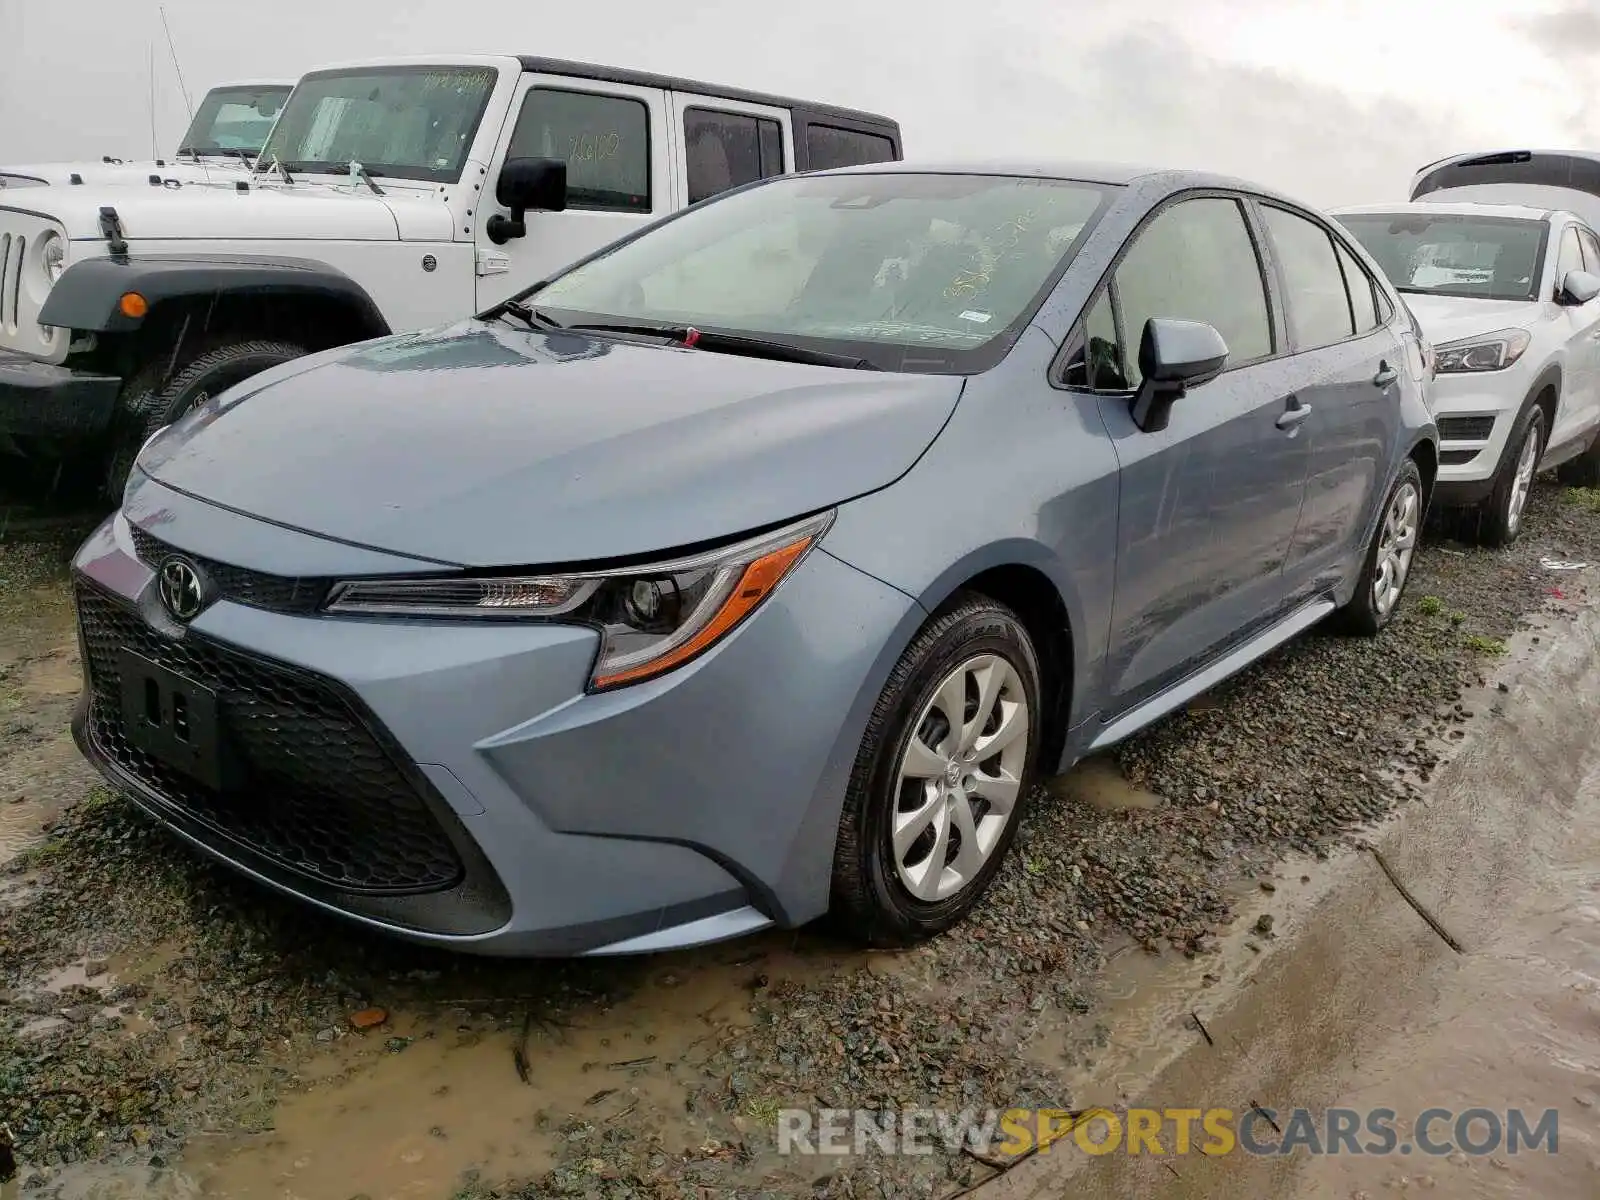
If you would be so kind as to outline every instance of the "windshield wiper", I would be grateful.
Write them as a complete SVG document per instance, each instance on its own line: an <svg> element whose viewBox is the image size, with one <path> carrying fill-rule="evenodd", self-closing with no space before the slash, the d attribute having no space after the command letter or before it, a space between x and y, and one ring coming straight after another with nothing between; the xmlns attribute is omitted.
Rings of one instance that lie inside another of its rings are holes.
<svg viewBox="0 0 1600 1200"><path fill-rule="evenodd" d="M533 328L558 330L566 328L552 318L532 306L517 300L506 300L488 315L493 316L508 312Z"/></svg>
<svg viewBox="0 0 1600 1200"><path fill-rule="evenodd" d="M642 323L576 323L563 327L569 330L629 334L663 338L694 348L795 363L863 370L879 370L876 366L865 358L796 346L786 342L750 336L705 331L686 326L665 326Z"/></svg>
<svg viewBox="0 0 1600 1200"><path fill-rule="evenodd" d="M373 193L380 196L385 194L383 189L375 182L370 172L358 161L351 160L349 164L349 171L353 180L358 179L366 184Z"/></svg>

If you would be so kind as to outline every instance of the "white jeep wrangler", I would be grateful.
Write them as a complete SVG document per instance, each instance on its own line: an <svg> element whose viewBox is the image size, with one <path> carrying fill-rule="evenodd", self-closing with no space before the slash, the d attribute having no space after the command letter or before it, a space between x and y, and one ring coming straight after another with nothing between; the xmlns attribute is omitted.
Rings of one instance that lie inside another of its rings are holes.
<svg viewBox="0 0 1600 1200"><path fill-rule="evenodd" d="M227 182L230 186L236 174L249 169L294 85L292 81L271 80L223 84L212 89L204 96L173 156L146 161L128 161L106 156L98 162L65 162L0 166L0 189L55 185L93 185L131 183L168 187L183 183Z"/></svg>
<svg viewBox="0 0 1600 1200"><path fill-rule="evenodd" d="M47 457L85 446L101 458L109 493L119 497L133 458L149 436L210 396L262 370L306 354L386 334L421 329L485 310L640 226L726 189L777 174L901 158L899 126L885 117L646 73L528 57L451 56L357 63L312 71L296 84L252 170L223 185L52 187L0 191L0 449Z"/></svg>

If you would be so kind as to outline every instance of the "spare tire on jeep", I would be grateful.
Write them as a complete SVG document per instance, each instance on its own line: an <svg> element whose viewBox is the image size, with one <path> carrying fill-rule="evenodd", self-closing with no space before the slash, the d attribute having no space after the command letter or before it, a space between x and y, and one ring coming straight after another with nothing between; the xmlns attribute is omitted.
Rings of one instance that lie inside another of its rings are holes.
<svg viewBox="0 0 1600 1200"><path fill-rule="evenodd" d="M174 422L211 397L260 372L306 355L306 348L282 340L241 338L236 335L212 339L175 363L151 363L138 372L122 387L112 425L110 450L104 484L107 497L115 504L121 499L137 455L149 438L161 428Z"/></svg>

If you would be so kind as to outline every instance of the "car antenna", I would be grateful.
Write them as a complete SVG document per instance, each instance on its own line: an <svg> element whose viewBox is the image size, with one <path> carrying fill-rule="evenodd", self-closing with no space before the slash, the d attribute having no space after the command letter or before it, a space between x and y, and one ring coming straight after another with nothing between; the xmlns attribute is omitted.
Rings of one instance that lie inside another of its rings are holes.
<svg viewBox="0 0 1600 1200"><path fill-rule="evenodd" d="M156 89L155 76L155 52L153 42L147 44L148 54L148 77L149 95L148 102L151 143L151 155L152 159L158 158L160 154L158 144L155 104Z"/></svg>
<svg viewBox="0 0 1600 1200"><path fill-rule="evenodd" d="M158 5L158 9L181 92L192 128L194 118L194 107L181 71L181 67L163 5ZM209 168L196 152L195 157L209 182Z"/></svg>

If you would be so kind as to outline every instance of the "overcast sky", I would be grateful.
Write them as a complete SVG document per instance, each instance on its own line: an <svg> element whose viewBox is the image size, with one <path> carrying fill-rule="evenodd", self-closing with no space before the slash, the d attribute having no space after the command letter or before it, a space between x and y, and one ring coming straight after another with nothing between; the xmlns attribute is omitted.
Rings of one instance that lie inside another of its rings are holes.
<svg viewBox="0 0 1600 1200"><path fill-rule="evenodd" d="M1401 199L1415 168L1454 151L1522 146L1600 146L1594 76L1600 64L1600 0L1075 0L813 0L780 6L767 0L541 0L165 0L179 65L194 100L217 81L297 74L328 62L389 54L464 51L530 53L650 69L872 109L901 120L907 157L1075 157L1210 168L1252 178L1321 205ZM157 123L161 153L171 153L187 117L156 4L147 0L0 0L0 163L150 154L148 52L156 47Z"/></svg>

